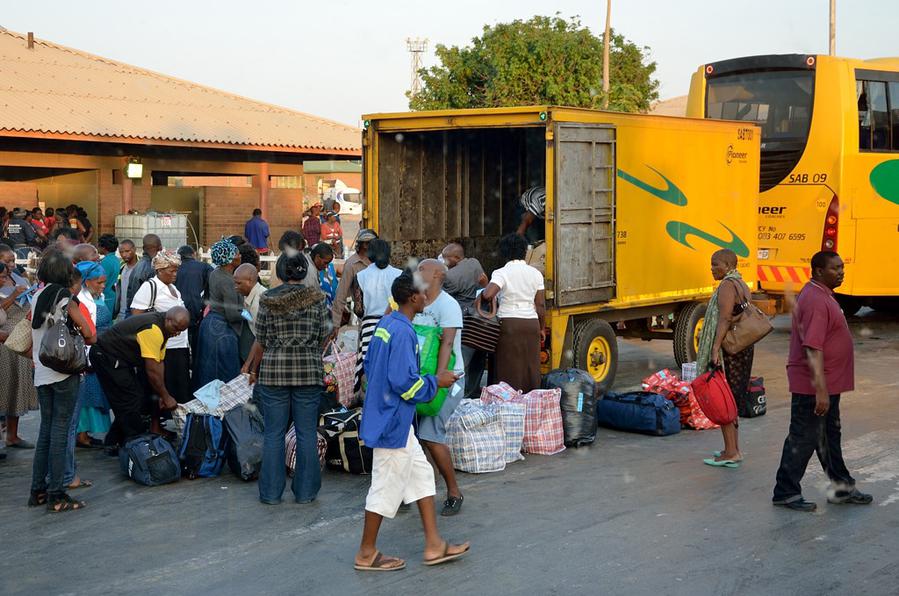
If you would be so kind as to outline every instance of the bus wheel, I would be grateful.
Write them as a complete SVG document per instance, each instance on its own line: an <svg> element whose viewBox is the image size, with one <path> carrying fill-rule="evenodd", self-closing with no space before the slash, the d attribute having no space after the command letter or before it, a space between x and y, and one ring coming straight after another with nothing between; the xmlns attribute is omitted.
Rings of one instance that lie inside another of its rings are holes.
<svg viewBox="0 0 899 596"><path fill-rule="evenodd" d="M858 297L839 294L835 294L835 297L845 316L852 316L858 313L863 305L862 300Z"/></svg>
<svg viewBox="0 0 899 596"><path fill-rule="evenodd" d="M707 304L702 302L692 302L683 307L677 315L674 332L674 355L678 366L688 362L694 362L697 355L700 335L703 327Z"/></svg>
<svg viewBox="0 0 899 596"><path fill-rule="evenodd" d="M600 319L591 319L576 325L573 341L573 366L588 372L595 380L598 391L605 392L611 389L617 371L618 351L617 339L614 330L607 321Z"/></svg>

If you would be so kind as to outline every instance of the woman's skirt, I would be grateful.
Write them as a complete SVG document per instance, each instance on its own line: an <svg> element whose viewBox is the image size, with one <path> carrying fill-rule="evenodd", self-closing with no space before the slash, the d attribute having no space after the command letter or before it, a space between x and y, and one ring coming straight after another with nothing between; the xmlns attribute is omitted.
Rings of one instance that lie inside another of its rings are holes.
<svg viewBox="0 0 899 596"><path fill-rule="evenodd" d="M20 356L0 343L0 398L0 415L9 416L21 416L29 411L38 409L37 395L33 380L32 363L30 359Z"/></svg>
<svg viewBox="0 0 899 596"><path fill-rule="evenodd" d="M211 311L203 320L200 326L196 362L196 377L193 387L198 388L216 379L220 380L226 383L238 376L240 372L238 337L223 316Z"/></svg>
<svg viewBox="0 0 899 596"><path fill-rule="evenodd" d="M355 373L354 392L357 398L365 396L359 396L363 386L364 366L364 362L367 351L375 330L382 316L377 315L373 316L367 316L363 318L360 324L359 341L359 347L356 364Z"/></svg>
<svg viewBox="0 0 899 596"><path fill-rule="evenodd" d="M101 433L107 433L111 425L109 412L110 408L108 402L95 373L87 373L82 380L79 390L81 394L79 398L81 408L76 432Z"/></svg>
<svg viewBox="0 0 899 596"><path fill-rule="evenodd" d="M749 386L754 356L754 344L733 356L722 350L722 357L726 379L730 387L739 410L741 404L746 404L749 398Z"/></svg>
<svg viewBox="0 0 899 596"><path fill-rule="evenodd" d="M499 339L495 355L496 369L496 381L501 382L506 382L514 388L526 393L541 386L540 357L540 328L538 319L527 319L503 318L501 322Z"/></svg>
<svg viewBox="0 0 899 596"><path fill-rule="evenodd" d="M187 346L182 348L167 349L164 361L165 386L168 391L180 405L194 399L191 390L190 365L190 350Z"/></svg>

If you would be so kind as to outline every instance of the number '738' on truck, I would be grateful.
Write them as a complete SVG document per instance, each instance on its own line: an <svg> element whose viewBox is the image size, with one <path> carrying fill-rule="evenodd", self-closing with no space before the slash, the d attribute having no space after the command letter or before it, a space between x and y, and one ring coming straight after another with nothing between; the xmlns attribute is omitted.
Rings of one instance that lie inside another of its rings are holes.
<svg viewBox="0 0 899 596"><path fill-rule="evenodd" d="M752 288L756 280L759 136L755 126L739 123L546 106L366 115L363 134L364 222L392 244L394 261L404 266L410 258L436 257L447 243L457 241L490 272L501 265L496 248L499 238L519 228L518 198L528 188L542 184L546 190L545 229L545 284L547 339L540 352L545 370L568 365L588 370L604 389L612 386L617 366L617 337L673 340L677 364L694 360L706 304L714 288L709 259L714 251L728 247L738 255L738 268Z"/></svg>

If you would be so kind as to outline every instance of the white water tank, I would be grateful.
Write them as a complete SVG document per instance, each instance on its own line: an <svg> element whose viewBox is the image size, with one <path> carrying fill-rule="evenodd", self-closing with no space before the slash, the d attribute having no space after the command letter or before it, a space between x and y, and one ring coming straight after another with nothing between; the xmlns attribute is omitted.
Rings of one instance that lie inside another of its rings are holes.
<svg viewBox="0 0 899 596"><path fill-rule="evenodd" d="M143 236L147 234L156 234L160 238L163 248L173 251L177 250L180 246L187 244L187 218L185 214L148 212L144 214L121 214L116 216L115 223L115 234L120 242L125 239L131 239L140 250Z"/></svg>

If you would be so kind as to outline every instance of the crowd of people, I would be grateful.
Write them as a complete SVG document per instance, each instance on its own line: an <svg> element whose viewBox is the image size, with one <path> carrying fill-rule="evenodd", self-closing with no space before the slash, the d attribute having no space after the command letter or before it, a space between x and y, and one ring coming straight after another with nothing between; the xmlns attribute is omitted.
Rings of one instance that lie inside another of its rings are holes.
<svg viewBox="0 0 899 596"><path fill-rule="evenodd" d="M338 215L313 204L299 232L287 230L273 247L268 226L256 209L241 235L223 238L211 246L211 265L200 261L191 245L169 251L153 233L141 238L140 256L134 240L101 234L93 244L94 228L76 205L62 210L4 210L0 261L0 381L9 389L2 403L8 448L35 449L29 504L57 512L79 510L87 505L69 492L93 484L78 473L77 449L103 448L112 455L131 437L150 432L175 439L165 424L168 414L208 383L247 375L264 420L264 450L259 482L259 501L280 504L286 483L284 438L292 423L297 437L297 471L290 486L296 503L315 501L322 482L316 443L318 416L331 397L323 390L322 352L355 315L359 322L354 391L363 408L361 437L374 451L372 482L366 503L365 528L355 564L358 569L390 570L402 568L404 561L378 553L375 544L382 518L392 518L402 504L418 503L425 532L427 563L436 564L460 557L470 546L448 544L436 532L435 467L447 488L440 515L458 515L464 502L447 445L447 422L462 398L478 396L485 369L490 383L503 381L524 393L540 387L540 347L546 336L543 273L526 263L528 233L542 217L545 205L530 189L522 199L521 228L499 240L498 251L505 263L490 274L456 242L404 271L391 265L391 244L368 228L359 231L341 268L333 260L344 251ZM803 499L799 483L811 454L817 451L830 478L841 486L833 502L870 503L873 498L858 491L840 453L839 393L852 390L852 341L832 293L841 281L842 264L837 254L821 252L811 260L813 279L800 293L794 315L788 375L793 396L792 418L773 502L798 511L815 508ZM730 355L720 348L730 323L751 300L751 291L738 273L735 253L725 249L712 255L711 274L720 284L711 300L699 344L698 371L723 366L734 394L748 390L754 348ZM40 352L46 333L57 333L60 321L85 344L89 368L75 373L45 364ZM500 332L493 356L461 342L464 319L488 311L497 314ZM436 374L422 374L413 324L441 329ZM742 460L736 423L723 427L724 449L704 462L715 467L738 467ZM36 445L19 436L18 416L40 407L40 426ZM33 283L16 264L16 248L42 248ZM417 416L414 404L432 399L438 389L447 389L447 399L436 416ZM259 255L278 251L272 280L261 283Z"/></svg>

